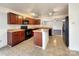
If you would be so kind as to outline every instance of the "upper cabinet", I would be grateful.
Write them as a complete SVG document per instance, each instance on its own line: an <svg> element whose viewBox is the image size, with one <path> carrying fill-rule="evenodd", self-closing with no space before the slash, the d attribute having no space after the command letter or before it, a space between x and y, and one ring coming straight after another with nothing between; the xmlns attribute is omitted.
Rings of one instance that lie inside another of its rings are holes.
<svg viewBox="0 0 79 59"><path fill-rule="evenodd" d="M23 24L23 16L18 15L17 18L17 24Z"/></svg>
<svg viewBox="0 0 79 59"><path fill-rule="evenodd" d="M29 20L29 25L34 25L35 23L34 19L30 18L28 18Z"/></svg>
<svg viewBox="0 0 79 59"><path fill-rule="evenodd" d="M40 20L38 19L30 18L28 17L24 18L23 16L9 12L8 15L8 24L18 24L31 25L39 25L40 24Z"/></svg>
<svg viewBox="0 0 79 59"><path fill-rule="evenodd" d="M29 20L29 25L40 25L40 19L38 19L28 18Z"/></svg>
<svg viewBox="0 0 79 59"><path fill-rule="evenodd" d="M40 19L36 19L38 20L35 20L35 24L39 25L40 23Z"/></svg>
<svg viewBox="0 0 79 59"><path fill-rule="evenodd" d="M8 13L8 24L17 24L17 15L12 13Z"/></svg>
<svg viewBox="0 0 79 59"><path fill-rule="evenodd" d="M22 24L23 22L23 16L19 15L9 12L7 16L8 16L8 24Z"/></svg>

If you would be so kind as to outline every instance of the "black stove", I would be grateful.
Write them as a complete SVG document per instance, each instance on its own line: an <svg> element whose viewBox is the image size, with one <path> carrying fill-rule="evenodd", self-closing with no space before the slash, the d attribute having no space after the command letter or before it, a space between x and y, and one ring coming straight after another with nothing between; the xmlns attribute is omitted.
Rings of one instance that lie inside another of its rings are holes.
<svg viewBox="0 0 79 59"><path fill-rule="evenodd" d="M32 29L28 29L27 26L21 26L21 29L25 29L25 38L26 40L32 37Z"/></svg>

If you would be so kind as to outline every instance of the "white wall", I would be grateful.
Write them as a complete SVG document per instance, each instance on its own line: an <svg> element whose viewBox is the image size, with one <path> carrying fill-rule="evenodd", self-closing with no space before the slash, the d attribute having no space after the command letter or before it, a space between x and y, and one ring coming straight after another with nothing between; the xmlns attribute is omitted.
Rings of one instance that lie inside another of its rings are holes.
<svg viewBox="0 0 79 59"><path fill-rule="evenodd" d="M8 25L7 22L7 13L11 11L12 12L17 13L22 15L22 14L9 9L0 7L0 48L6 46L7 44L7 30L10 29L16 29L20 28L21 25Z"/></svg>
<svg viewBox="0 0 79 59"><path fill-rule="evenodd" d="M0 12L0 48L7 45L7 14L2 12Z"/></svg>
<svg viewBox="0 0 79 59"><path fill-rule="evenodd" d="M1 15L0 16L3 18L1 19L0 18L1 23L0 21L0 25L2 25L4 26L0 26L1 28L0 29L4 28L11 29L16 29L20 28L21 25L11 25L7 24L7 17L7 13L10 12L21 15L25 17L27 16L27 15L20 13L8 8L0 7L0 11ZM3 19L4 19L6 20L1 20ZM5 16L6 16L6 17L2 17ZM3 16L2 14L3 12ZM30 17L29 15L28 17ZM3 24L4 24L5 25L3 25ZM6 26L6 27L5 28L5 26Z"/></svg>
<svg viewBox="0 0 79 59"><path fill-rule="evenodd" d="M79 4L69 4L69 47L72 51L73 50L79 51Z"/></svg>

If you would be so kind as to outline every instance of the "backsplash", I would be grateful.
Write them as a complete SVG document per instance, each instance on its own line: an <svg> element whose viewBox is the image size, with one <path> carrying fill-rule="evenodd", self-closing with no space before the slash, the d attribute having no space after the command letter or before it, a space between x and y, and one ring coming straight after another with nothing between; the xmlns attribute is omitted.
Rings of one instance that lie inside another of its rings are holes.
<svg viewBox="0 0 79 59"><path fill-rule="evenodd" d="M8 29L19 29L21 25L8 25Z"/></svg>

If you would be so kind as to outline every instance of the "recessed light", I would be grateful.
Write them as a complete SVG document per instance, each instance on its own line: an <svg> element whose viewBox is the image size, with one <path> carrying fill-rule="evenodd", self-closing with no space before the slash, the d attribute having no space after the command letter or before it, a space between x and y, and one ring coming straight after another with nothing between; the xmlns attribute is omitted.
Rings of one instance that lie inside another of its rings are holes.
<svg viewBox="0 0 79 59"><path fill-rule="evenodd" d="M52 14L50 11L49 15L51 16Z"/></svg>
<svg viewBox="0 0 79 59"><path fill-rule="evenodd" d="M23 16L18 16L19 19L23 18L21 17Z"/></svg>
<svg viewBox="0 0 79 59"><path fill-rule="evenodd" d="M36 16L36 14L35 13L31 13L32 16Z"/></svg>

